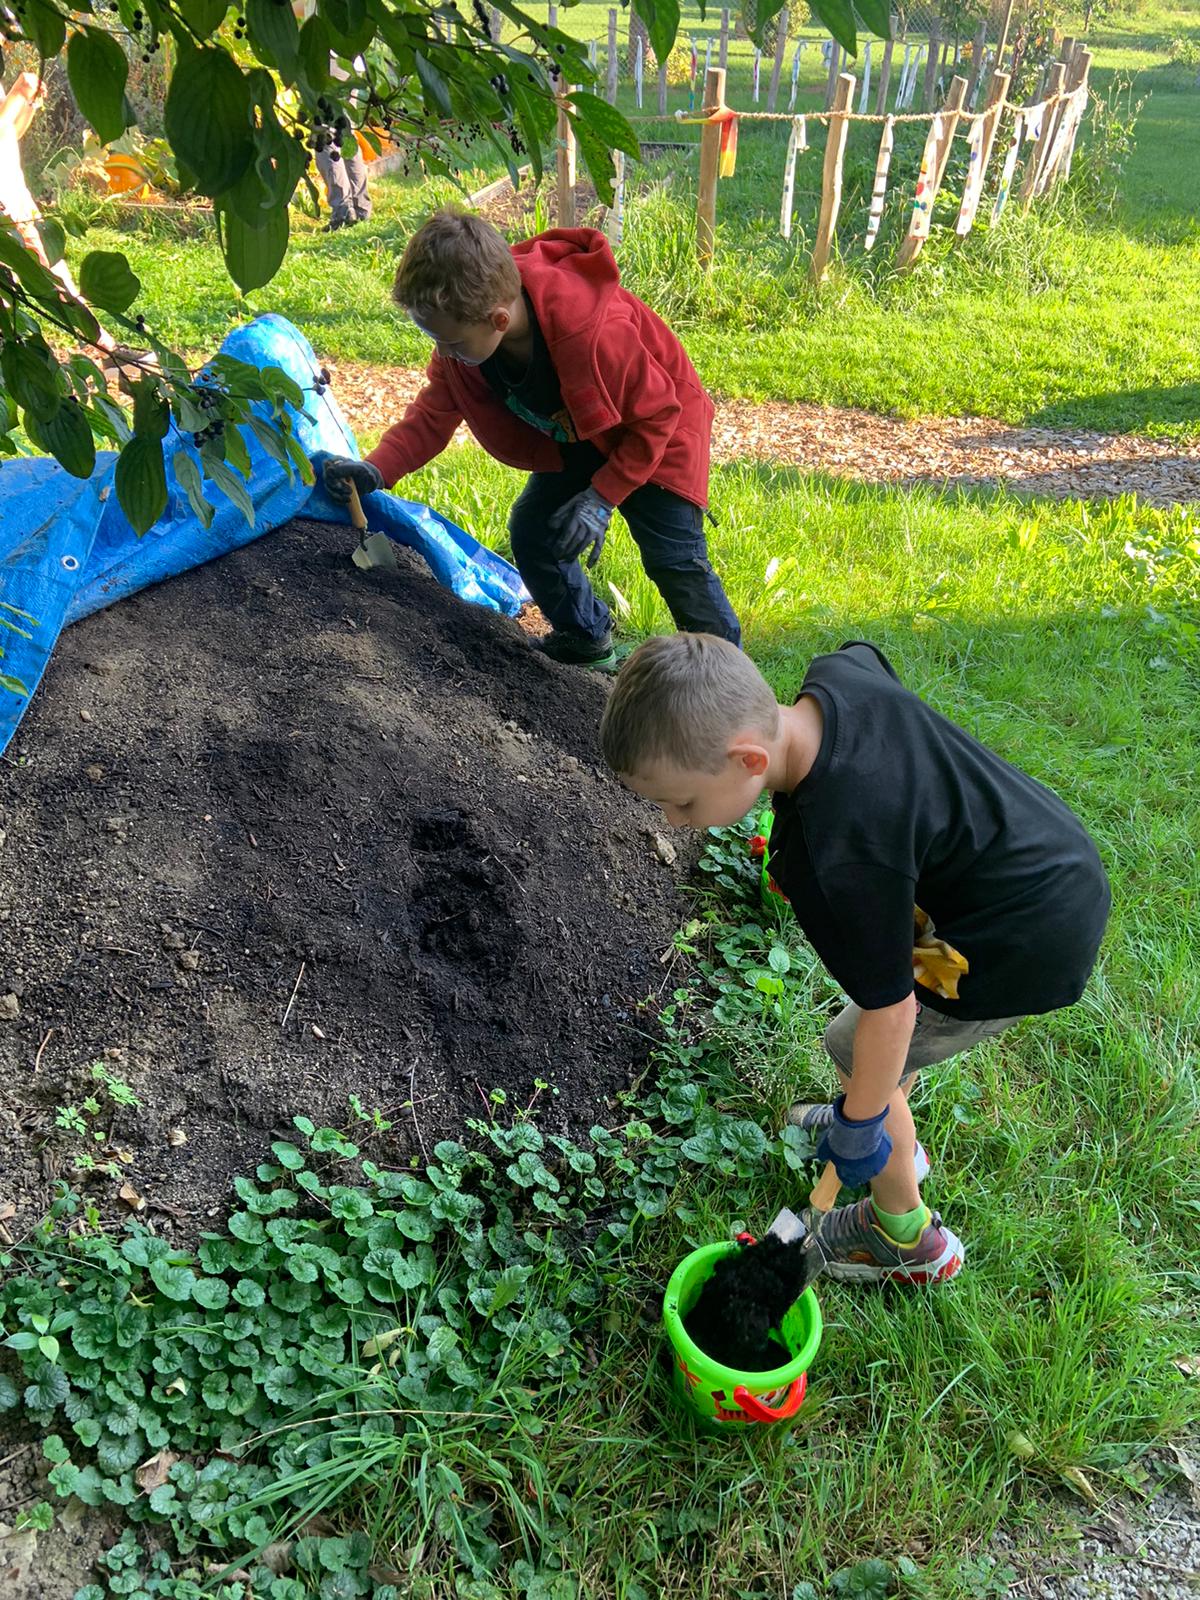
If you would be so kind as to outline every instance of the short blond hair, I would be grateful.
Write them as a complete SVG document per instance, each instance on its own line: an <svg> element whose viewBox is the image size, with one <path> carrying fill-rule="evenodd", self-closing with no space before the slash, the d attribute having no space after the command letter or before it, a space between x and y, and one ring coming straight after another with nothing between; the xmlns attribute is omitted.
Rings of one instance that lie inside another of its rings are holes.
<svg viewBox="0 0 1200 1600"><path fill-rule="evenodd" d="M501 234L484 219L454 207L438 211L410 238L396 272L392 294L393 301L406 310L440 313L462 324L485 322L494 308L513 302L521 292L520 276L509 247Z"/></svg>
<svg viewBox="0 0 1200 1600"><path fill-rule="evenodd" d="M727 640L707 634L679 633L653 637L642 644L623 665L601 721L601 742L606 761L616 773L630 776L645 772L653 764L664 763L683 771L715 773L721 769L733 738L748 732L774 739L779 728L779 708L773 692L749 657Z"/></svg>

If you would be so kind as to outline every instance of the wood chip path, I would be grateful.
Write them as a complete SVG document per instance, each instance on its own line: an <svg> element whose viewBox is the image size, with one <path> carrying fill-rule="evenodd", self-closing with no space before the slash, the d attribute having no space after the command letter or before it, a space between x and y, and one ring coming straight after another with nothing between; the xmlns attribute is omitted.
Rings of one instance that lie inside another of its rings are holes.
<svg viewBox="0 0 1200 1600"><path fill-rule="evenodd" d="M738 400L717 402L712 451L716 461L763 460L808 471L822 471L881 483L956 488L1004 486L1019 494L1052 498L1108 499L1132 493L1151 505L1200 504L1200 444L1071 429L1021 428L979 418L896 419L852 409L786 402L754 403ZM335 394L357 434L377 433L398 419L421 385L423 374L416 369L327 362Z"/></svg>

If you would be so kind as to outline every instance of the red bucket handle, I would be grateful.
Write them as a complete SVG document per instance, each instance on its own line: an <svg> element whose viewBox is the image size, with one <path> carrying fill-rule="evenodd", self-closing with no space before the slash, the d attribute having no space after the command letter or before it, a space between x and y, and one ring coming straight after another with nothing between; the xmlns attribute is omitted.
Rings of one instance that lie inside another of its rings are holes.
<svg viewBox="0 0 1200 1600"><path fill-rule="evenodd" d="M806 1391L807 1373L802 1373L791 1385L787 1396L779 1407L773 1408L766 1405L756 1396L741 1385L734 1389L733 1399L752 1420L762 1423L772 1423L788 1419L795 1415L803 1403Z"/></svg>

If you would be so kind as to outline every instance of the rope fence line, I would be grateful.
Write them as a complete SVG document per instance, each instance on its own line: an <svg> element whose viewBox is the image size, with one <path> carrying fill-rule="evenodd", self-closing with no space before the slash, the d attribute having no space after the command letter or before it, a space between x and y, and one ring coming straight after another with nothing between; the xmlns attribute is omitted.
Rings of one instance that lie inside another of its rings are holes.
<svg viewBox="0 0 1200 1600"><path fill-rule="evenodd" d="M731 112L741 121L792 123L801 120L811 123L827 124L833 121L879 125L888 124L928 123L945 112L938 110L907 113L867 114L847 111L771 112L740 111L728 106L707 106L692 114L681 109L672 114L662 115L630 116L626 119L635 127L646 125L702 125L720 112ZM1047 110L1075 99L1081 91L1077 88L1046 97L1037 103ZM979 112L959 112L959 121L963 124L981 123L996 114L994 106ZM1026 112L1032 108L1030 104L1023 105L1006 99L1000 105L1000 114Z"/></svg>
<svg viewBox="0 0 1200 1600"><path fill-rule="evenodd" d="M968 139L967 169L954 232L962 240L976 223L988 168L1003 120L1011 116L1011 127L989 221L994 227L1015 191L1023 211L1070 173L1075 144L1090 98L1089 78L1092 54L1081 42L1069 37L1062 42L1061 59L1047 65L1036 99L1024 105L1009 100L1010 74L990 68L984 110L969 111L970 80L959 73L952 77L941 107L912 112L853 111L858 80L850 73L838 72L826 109L809 112L737 111L725 102L726 69L711 66L705 74L702 97L690 97L690 110L630 118L635 127L696 125L700 127L696 225L696 253L702 268L710 268L715 250L718 184L735 172L739 122L790 123L792 131L784 166L780 233L790 240L796 159L807 147L808 122L826 125L820 208L810 264L811 276L818 284L826 279L841 205L844 156L851 123L878 125L882 130L864 246L873 248L883 213L895 132L898 123L928 126L909 220L895 261L897 271L909 270L930 236L933 209L943 184L956 138L961 131ZM560 97L557 151L560 226L574 220L575 148L568 110L571 92L569 85ZM605 227L612 239L620 239L625 217L625 162L617 164L614 204ZM1024 145L1031 144L1018 185L1014 183L1017 163Z"/></svg>

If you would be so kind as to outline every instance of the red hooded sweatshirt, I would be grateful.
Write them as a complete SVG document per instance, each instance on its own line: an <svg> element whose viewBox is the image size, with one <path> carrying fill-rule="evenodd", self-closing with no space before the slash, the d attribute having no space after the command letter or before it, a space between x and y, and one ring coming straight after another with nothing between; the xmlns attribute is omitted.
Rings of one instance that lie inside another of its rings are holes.
<svg viewBox="0 0 1200 1600"><path fill-rule="evenodd" d="M710 435L714 407L676 336L645 304L620 284L618 269L606 238L595 229L553 229L514 246L512 253L539 324L576 432L608 458L591 480L598 494L615 506L646 482L668 489L700 507L707 506ZM507 409L479 370L435 354L428 365L426 386L368 457L388 487L441 453L462 419L489 454L510 466L529 471L558 471L563 464L558 445Z"/></svg>

